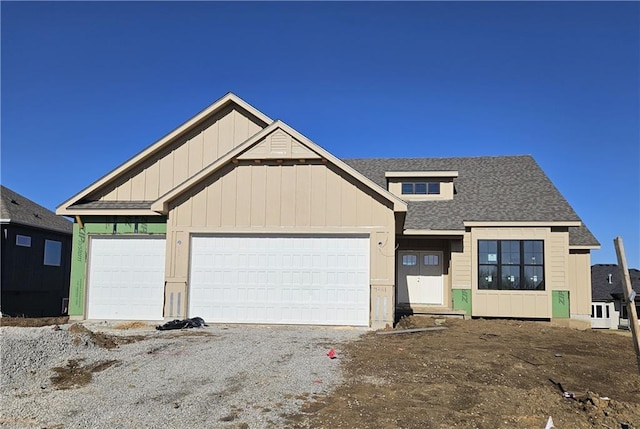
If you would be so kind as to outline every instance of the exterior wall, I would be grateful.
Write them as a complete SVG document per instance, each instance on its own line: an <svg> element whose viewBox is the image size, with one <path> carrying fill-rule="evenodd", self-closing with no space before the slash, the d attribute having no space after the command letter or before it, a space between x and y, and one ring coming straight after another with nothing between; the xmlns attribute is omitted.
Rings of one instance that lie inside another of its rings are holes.
<svg viewBox="0 0 640 429"><path fill-rule="evenodd" d="M302 163L287 161L258 163L241 161L223 168L200 186L170 205L167 235L167 289L188 293L188 284L190 233L365 233L370 235L370 269L372 327L393 323L394 307L395 256L394 213L391 205L347 176L334 166L317 161Z"/></svg>
<svg viewBox="0 0 640 429"><path fill-rule="evenodd" d="M540 227L508 227L503 228L473 228L466 232L461 243L451 245L452 290L471 290L472 315L482 317L525 317L550 319L552 315L552 291L569 291L572 318L584 307L583 301L587 298L590 306L590 284L579 286L577 271L581 269L578 265L583 264L584 276L590 275L588 259L575 257L574 265L576 273L572 272L569 251L569 237L566 229L555 229ZM477 258L478 240L529 240L531 239L544 240L545 270L545 291L518 291L478 290L478 273ZM454 303L454 307L464 307L465 303ZM576 279L576 284L573 288L570 279ZM456 292L454 296L463 296Z"/></svg>
<svg viewBox="0 0 640 429"><path fill-rule="evenodd" d="M57 316L65 314L63 307L64 302L69 296L69 281L71 262L71 234L14 224L2 224L1 269L1 286L0 307L4 315L34 317ZM60 266L55 266L44 265L44 256L45 240L57 241L62 244ZM31 237L31 247L16 246L16 235L22 235Z"/></svg>
<svg viewBox="0 0 640 429"><path fill-rule="evenodd" d="M449 200L453 199L454 193L454 186L452 178L445 178L439 177L435 178L421 177L417 178L408 177L404 178L387 178L388 184L388 191L397 196L405 200ZM424 182L440 182L440 195L408 195L402 194L402 183L407 181Z"/></svg>
<svg viewBox="0 0 640 429"><path fill-rule="evenodd" d="M86 313L86 306L87 274L88 270L87 261L89 235L143 235L166 234L166 219L162 217L110 216L82 216L83 228L76 222L73 226L73 243L71 267L71 276L69 294L69 315L83 317Z"/></svg>
<svg viewBox="0 0 640 429"><path fill-rule="evenodd" d="M248 113L236 109L228 108L204 123L194 131L182 137L147 161L142 163L127 174L122 175L117 182L98 190L88 197L89 199L109 201L153 201L219 158L226 153L243 142L262 129L257 120L252 119Z"/></svg>
<svg viewBox="0 0 640 429"><path fill-rule="evenodd" d="M451 284L454 310L464 310L469 317L472 313L472 287L473 283L472 278L473 267L472 256L470 248L471 244L471 232L465 232L463 238L459 240L453 240L451 244Z"/></svg>
<svg viewBox="0 0 640 429"><path fill-rule="evenodd" d="M588 321L591 313L591 295L592 287L591 283L590 254L590 250L570 250L568 260L569 264L568 271L568 288L570 295L570 313L572 318L582 319Z"/></svg>

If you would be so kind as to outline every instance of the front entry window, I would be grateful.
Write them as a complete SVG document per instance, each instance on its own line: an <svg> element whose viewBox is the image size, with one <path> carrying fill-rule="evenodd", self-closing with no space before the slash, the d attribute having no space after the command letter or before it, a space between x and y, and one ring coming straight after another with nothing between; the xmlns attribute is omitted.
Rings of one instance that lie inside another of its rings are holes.
<svg viewBox="0 0 640 429"><path fill-rule="evenodd" d="M413 266L417 264L417 257L416 255L406 254L408 255L403 255L402 260L402 264L406 266Z"/></svg>

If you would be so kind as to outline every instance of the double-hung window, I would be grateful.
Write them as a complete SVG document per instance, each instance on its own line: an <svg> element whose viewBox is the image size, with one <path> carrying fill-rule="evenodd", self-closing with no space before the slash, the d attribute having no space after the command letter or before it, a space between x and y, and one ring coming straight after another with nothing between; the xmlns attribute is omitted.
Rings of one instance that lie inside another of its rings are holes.
<svg viewBox="0 0 640 429"><path fill-rule="evenodd" d="M493 290L545 290L544 275L544 242L540 240L478 240L478 288Z"/></svg>

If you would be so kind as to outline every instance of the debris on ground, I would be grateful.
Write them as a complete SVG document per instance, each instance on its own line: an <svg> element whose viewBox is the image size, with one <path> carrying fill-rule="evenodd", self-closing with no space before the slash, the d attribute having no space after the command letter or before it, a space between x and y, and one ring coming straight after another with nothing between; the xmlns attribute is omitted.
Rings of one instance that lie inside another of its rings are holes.
<svg viewBox="0 0 640 429"><path fill-rule="evenodd" d="M193 317L195 318L191 318L180 320L176 319L161 325L156 326L156 330L173 330L193 328L200 328L208 326L202 318L198 317Z"/></svg>

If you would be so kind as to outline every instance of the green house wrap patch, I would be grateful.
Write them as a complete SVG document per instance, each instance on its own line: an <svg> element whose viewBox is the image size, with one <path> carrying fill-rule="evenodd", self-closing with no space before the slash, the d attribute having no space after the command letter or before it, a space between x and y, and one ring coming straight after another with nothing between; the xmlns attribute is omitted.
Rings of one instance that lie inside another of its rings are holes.
<svg viewBox="0 0 640 429"><path fill-rule="evenodd" d="M570 318L570 310L569 291L552 291L552 318Z"/></svg>
<svg viewBox="0 0 640 429"><path fill-rule="evenodd" d="M452 289L453 299L453 310L461 310L465 311L466 315L471 316L472 306L472 298L471 289Z"/></svg>
<svg viewBox="0 0 640 429"><path fill-rule="evenodd" d="M162 216L82 216L83 229L76 221L73 226L73 241L71 275L70 287L69 316L82 316L84 312L86 285L88 235L143 235L166 234L166 217Z"/></svg>

